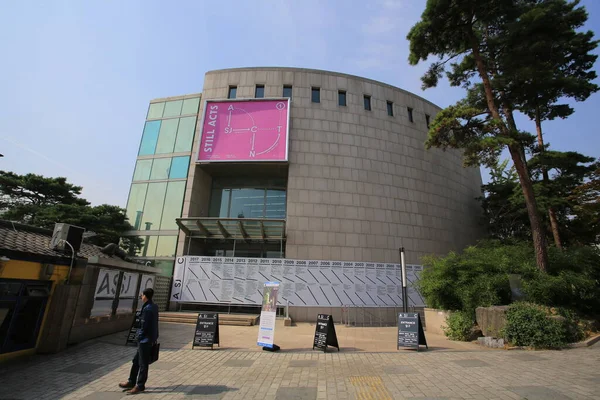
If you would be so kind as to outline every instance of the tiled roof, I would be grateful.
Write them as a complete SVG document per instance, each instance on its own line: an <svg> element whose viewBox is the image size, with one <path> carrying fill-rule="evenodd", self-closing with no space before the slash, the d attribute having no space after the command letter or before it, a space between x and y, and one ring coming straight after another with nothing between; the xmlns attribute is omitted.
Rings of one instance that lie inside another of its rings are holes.
<svg viewBox="0 0 600 400"><path fill-rule="evenodd" d="M53 232L50 230L12 222L4 220L0 220L0 254L2 249L13 251L41 255L57 257L63 257L70 256L58 251L52 250L49 246ZM117 258L108 256L100 251L101 248L97 246L83 243L78 253L78 257L89 258L95 256L103 258Z"/></svg>

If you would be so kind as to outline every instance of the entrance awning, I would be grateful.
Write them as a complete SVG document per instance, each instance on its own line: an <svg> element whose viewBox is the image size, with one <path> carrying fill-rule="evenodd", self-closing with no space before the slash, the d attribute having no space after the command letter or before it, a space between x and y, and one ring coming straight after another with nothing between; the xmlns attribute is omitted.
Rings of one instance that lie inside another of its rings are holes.
<svg viewBox="0 0 600 400"><path fill-rule="evenodd" d="M177 225L185 232L188 237L198 238L219 239L265 240L280 240L285 239L285 219L262 219L240 218L191 217L189 218L180 218L176 219Z"/></svg>

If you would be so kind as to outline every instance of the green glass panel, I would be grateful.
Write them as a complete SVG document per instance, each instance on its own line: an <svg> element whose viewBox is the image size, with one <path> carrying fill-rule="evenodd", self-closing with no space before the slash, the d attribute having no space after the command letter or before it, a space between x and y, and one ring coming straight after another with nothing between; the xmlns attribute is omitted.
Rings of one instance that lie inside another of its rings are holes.
<svg viewBox="0 0 600 400"><path fill-rule="evenodd" d="M127 207L127 216L131 225L134 226L135 230L139 230L142 218L142 214L144 207L148 185L149 184L143 183L145 184L133 184L132 183Z"/></svg>
<svg viewBox="0 0 600 400"><path fill-rule="evenodd" d="M191 99L186 99L183 101L183 105L181 115L197 114L198 112L200 98L189 98Z"/></svg>
<svg viewBox="0 0 600 400"><path fill-rule="evenodd" d="M167 118L168 117L173 117L181 115L183 100L178 100L176 101L172 101L166 102L163 117Z"/></svg>
<svg viewBox="0 0 600 400"><path fill-rule="evenodd" d="M156 147L155 155L156 154L172 153L173 152L176 135L178 124L179 119L172 119L168 120L163 120L161 126Z"/></svg>
<svg viewBox="0 0 600 400"><path fill-rule="evenodd" d="M134 181L148 180L150 176L150 171L152 167L152 160L138 160L136 163L133 180Z"/></svg>
<svg viewBox="0 0 600 400"><path fill-rule="evenodd" d="M148 121L145 125L139 150L139 155L151 155L155 153L158 137L161 125L161 121Z"/></svg>
<svg viewBox="0 0 600 400"><path fill-rule="evenodd" d="M162 118L164 109L165 107L165 103L163 102L159 102L161 103L151 103L148 110L147 119L155 119Z"/></svg>
<svg viewBox="0 0 600 400"><path fill-rule="evenodd" d="M181 217L186 181L179 181L177 182L169 182L166 194L162 219L160 227L161 230L172 229L178 229L175 219Z"/></svg>
<svg viewBox="0 0 600 400"><path fill-rule="evenodd" d="M192 147L196 124L196 117L187 117L185 118L180 118L177 133L177 135L174 152L189 152Z"/></svg>
<svg viewBox="0 0 600 400"><path fill-rule="evenodd" d="M168 179L169 175L170 168L171 162L171 158L158 158L153 160L154 161L150 175L150 180Z"/></svg>
<svg viewBox="0 0 600 400"><path fill-rule="evenodd" d="M158 243L156 248L156 252L155 257L174 257L176 252L177 236L160 236L158 239Z"/></svg>
<svg viewBox="0 0 600 400"><path fill-rule="evenodd" d="M160 225L167 183L165 182L161 182L157 183L149 183L147 193L142 221L139 230L159 230Z"/></svg>
<svg viewBox="0 0 600 400"><path fill-rule="evenodd" d="M180 156L178 157L173 157L169 177L171 179L182 179L187 177L189 165L190 157L188 156Z"/></svg>
<svg viewBox="0 0 600 400"><path fill-rule="evenodd" d="M136 251L136 256L145 257L154 257L156 253L156 249L158 240L158 236L140 236L143 240L142 247Z"/></svg>
<svg viewBox="0 0 600 400"><path fill-rule="evenodd" d="M160 275L170 277L173 275L174 264L174 260L156 260L154 263L154 267L159 269L161 270Z"/></svg>

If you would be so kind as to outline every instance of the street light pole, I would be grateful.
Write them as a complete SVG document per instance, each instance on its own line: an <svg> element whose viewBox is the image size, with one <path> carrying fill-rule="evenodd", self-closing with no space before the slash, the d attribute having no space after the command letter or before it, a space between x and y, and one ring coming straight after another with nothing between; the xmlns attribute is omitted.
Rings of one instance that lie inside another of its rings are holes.
<svg viewBox="0 0 600 400"><path fill-rule="evenodd" d="M408 304L407 287L406 270L405 257L404 246L399 249L400 253L401 265L402 288L402 296L403 308L403 312L408 312Z"/></svg>

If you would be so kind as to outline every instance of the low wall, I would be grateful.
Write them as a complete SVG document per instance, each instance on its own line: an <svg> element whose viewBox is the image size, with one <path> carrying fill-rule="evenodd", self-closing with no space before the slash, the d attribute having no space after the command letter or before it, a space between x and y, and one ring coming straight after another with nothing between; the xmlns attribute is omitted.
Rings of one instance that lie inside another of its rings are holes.
<svg viewBox="0 0 600 400"><path fill-rule="evenodd" d="M82 342L87 340L130 329L135 314L120 314L109 317L101 317L76 321L73 326L69 338L69 344L73 344ZM122 342L125 343L125 337Z"/></svg>
<svg viewBox="0 0 600 400"><path fill-rule="evenodd" d="M316 322L317 314L325 314L332 315L334 323L355 326L396 326L398 319L398 313L402 312L402 307L299 307L289 306L289 315L293 322ZM410 307L408 312L416 312L420 313L423 324L424 324L423 308L417 307Z"/></svg>
<svg viewBox="0 0 600 400"><path fill-rule="evenodd" d="M451 313L450 311L437 309L425 308L424 311L426 328L427 332L435 334L443 335L445 334L443 328L447 327L446 320Z"/></svg>

